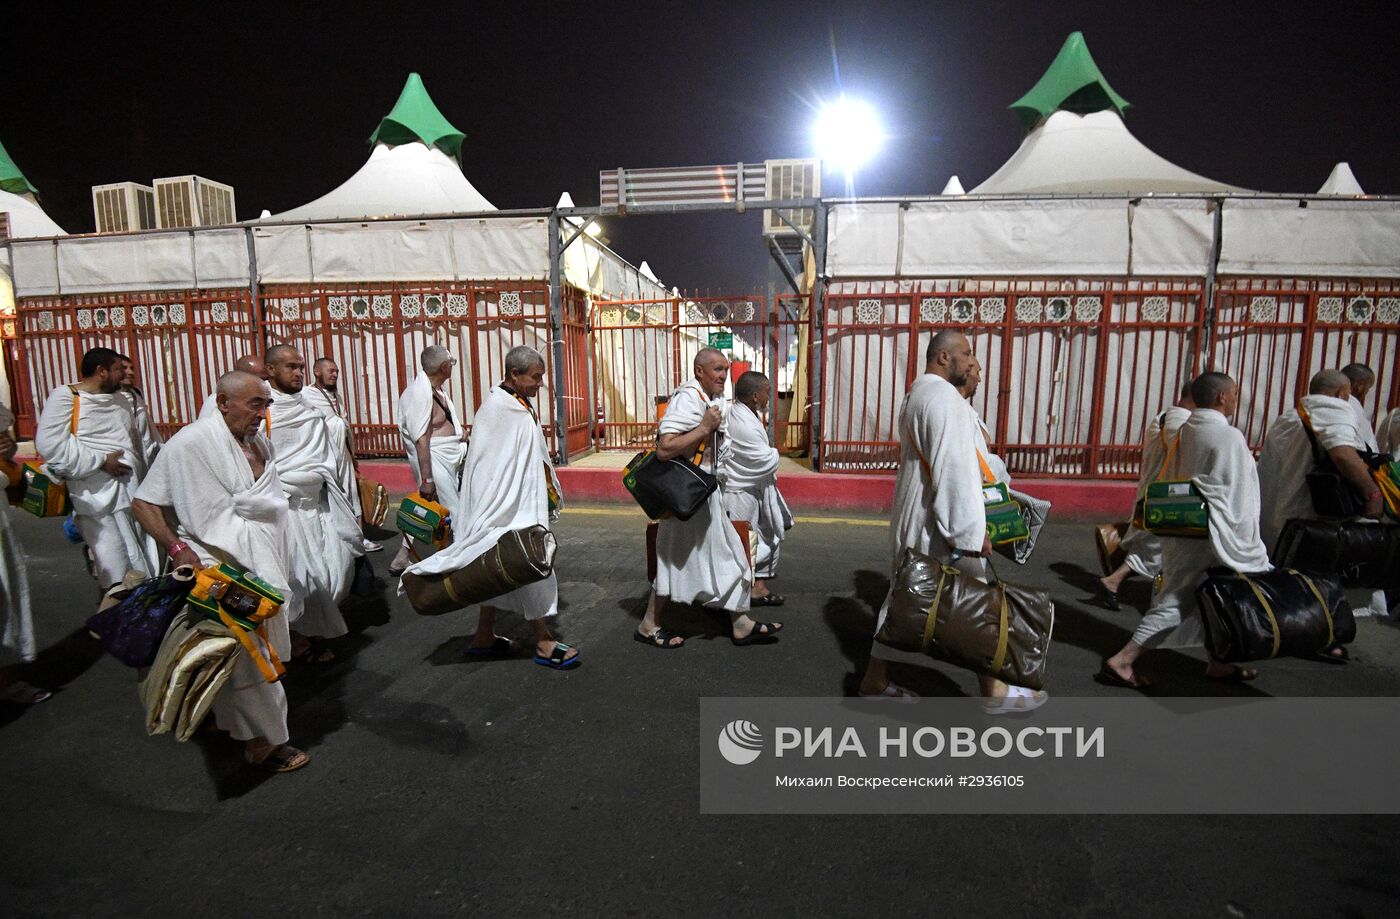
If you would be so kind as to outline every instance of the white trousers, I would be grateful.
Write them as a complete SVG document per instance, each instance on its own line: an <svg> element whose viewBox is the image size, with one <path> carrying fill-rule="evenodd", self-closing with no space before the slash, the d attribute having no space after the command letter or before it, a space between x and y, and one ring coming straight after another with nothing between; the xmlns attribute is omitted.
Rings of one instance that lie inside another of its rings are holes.
<svg viewBox="0 0 1400 919"><path fill-rule="evenodd" d="M77 527L94 556L97 580L103 589L122 581L129 571L136 571L149 578L159 574L161 564L156 544L137 524L129 508L122 508L103 516L74 515Z"/></svg>

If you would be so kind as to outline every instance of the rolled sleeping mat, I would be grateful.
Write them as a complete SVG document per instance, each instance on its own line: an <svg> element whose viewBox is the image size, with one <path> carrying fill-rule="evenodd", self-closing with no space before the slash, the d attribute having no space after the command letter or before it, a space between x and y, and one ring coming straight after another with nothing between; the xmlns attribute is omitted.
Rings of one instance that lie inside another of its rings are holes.
<svg viewBox="0 0 1400 919"><path fill-rule="evenodd" d="M492 548L463 568L451 572L424 575L407 572L401 577L404 590L416 611L424 615L440 615L486 601L547 578L551 574L557 546L554 535L547 527L537 525L505 533Z"/></svg>

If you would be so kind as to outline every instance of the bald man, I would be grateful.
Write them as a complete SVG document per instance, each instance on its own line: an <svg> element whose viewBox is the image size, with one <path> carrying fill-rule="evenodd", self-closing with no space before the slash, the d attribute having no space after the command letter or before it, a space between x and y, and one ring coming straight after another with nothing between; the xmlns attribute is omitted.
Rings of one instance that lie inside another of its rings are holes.
<svg viewBox="0 0 1400 919"><path fill-rule="evenodd" d="M279 612L262 623L266 640L254 633L251 637L265 654L269 646L281 659L291 654L288 621L300 612L301 593L292 573L298 549L292 540L287 501L272 458L272 446L263 432L265 415L272 398L268 385L255 375L235 370L220 377L215 394L217 413L184 427L166 443L132 501L134 515L174 566L189 565L200 569L227 562L253 573L283 593L286 601ZM212 708L217 726L244 744L244 758L251 764L273 772L290 772L309 763L307 754L289 745L286 696L280 681L268 682L247 652L240 652L227 684L219 691Z"/></svg>
<svg viewBox="0 0 1400 919"><path fill-rule="evenodd" d="M982 581L991 579L985 560L992 549L987 535L976 422L959 388L967 385L975 359L966 335L950 329L933 335L928 345L924 372L913 384L900 409L898 431L900 449L890 532L891 591L878 614L876 634L883 625L892 599L894 574L906 551L912 550ZM904 652L875 642L859 691L861 696L894 698L913 697L915 693L890 681L887 666L892 661L927 667L934 663L927 655ZM978 682L986 712L993 714L1032 710L1047 701L1047 693L1008 685L997 679L979 673Z"/></svg>
<svg viewBox="0 0 1400 919"><path fill-rule="evenodd" d="M721 490L717 488L689 521L671 517L659 520L656 541L656 577L646 611L634 639L660 649L678 649L685 640L661 626L661 615L668 601L699 604L726 614L732 642L737 646L776 643L781 622L757 623L749 615L753 577L747 546L728 518ZM694 377L672 394L658 429L656 458L661 461L681 458L692 462L699 452L699 469L715 473L729 449L723 397L729 369L729 359L715 348L701 348L693 362Z"/></svg>
<svg viewBox="0 0 1400 919"><path fill-rule="evenodd" d="M1238 387L1233 379L1222 373L1209 372L1199 375L1191 386L1196 407L1182 428L1170 467L1162 471L1163 478L1174 480L1190 479L1202 495L1209 509L1209 535L1206 539L1162 536L1162 578L1152 605L1129 642L1116 655L1104 660L1094 679L1101 684L1142 690L1152 684L1135 669L1135 662L1146 649L1167 643L1169 636L1173 647L1202 646L1204 630L1194 594L1209 568L1222 565L1245 575L1272 570L1259 528L1260 502L1259 480L1254 459L1244 435L1229 422L1238 408ZM1206 677L1223 681L1248 681L1258 676L1258 670L1208 659Z"/></svg>
<svg viewBox="0 0 1400 919"><path fill-rule="evenodd" d="M1375 384L1376 376L1374 372L1369 366L1359 363L1351 363L1342 368L1340 372L1350 381L1350 393L1348 400L1358 420L1358 428L1365 436L1364 449L1377 450L1378 446L1375 428L1373 427L1370 413L1364 408L1364 402Z"/></svg>
<svg viewBox="0 0 1400 919"><path fill-rule="evenodd" d="M363 555L360 530L346 494L341 489L336 466L342 445L335 443L323 416L304 397L306 361L299 351L287 344L271 347L264 359L270 378L272 400L264 424L272 444L278 476L289 503L293 537L298 546L299 565L293 573L306 589L302 616L293 623L293 658L324 663L335 658L330 648L314 647L315 640L337 638L349 630L338 606L349 592L355 556Z"/></svg>
<svg viewBox="0 0 1400 919"><path fill-rule="evenodd" d="M269 374L262 356L256 355L244 355L235 360L232 370L249 374L266 383L269 379ZM199 418L213 417L219 414L217 403L217 392L210 392L200 407Z"/></svg>
<svg viewBox="0 0 1400 919"><path fill-rule="evenodd" d="M1261 534L1267 547L1273 548L1289 519L1317 519L1305 476L1314 468L1315 449L1300 410L1306 414L1318 451L1326 454L1335 468L1367 501L1363 516L1378 517L1381 510L1381 494L1358 451L1366 449L1370 434L1362 417L1355 412L1350 400L1351 381L1338 370L1323 370L1313 376L1306 396L1269 426L1258 463L1261 500Z"/></svg>

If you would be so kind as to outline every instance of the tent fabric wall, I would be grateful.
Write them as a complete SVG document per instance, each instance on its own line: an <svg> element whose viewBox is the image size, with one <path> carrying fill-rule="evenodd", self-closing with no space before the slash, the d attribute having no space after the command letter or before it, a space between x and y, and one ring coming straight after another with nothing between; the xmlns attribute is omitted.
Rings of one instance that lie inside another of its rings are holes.
<svg viewBox="0 0 1400 919"><path fill-rule="evenodd" d="M1220 274L1343 277L1400 277L1400 201L1332 201L1312 199L1231 200L1227 201L1223 216L1222 245L1219 268Z"/></svg>
<svg viewBox="0 0 1400 919"><path fill-rule="evenodd" d="M1103 275L1200 276L1206 272L1213 235L1212 204L1206 200L1130 200L1113 198L982 200L975 198L910 202L844 203L833 206L829 219L828 272L833 277L916 277L1004 275Z"/></svg>
<svg viewBox="0 0 1400 919"><path fill-rule="evenodd" d="M1307 277L1394 277L1400 274L1400 202L1230 196L1154 198L1107 197L982 199L971 197L900 202L843 202L832 205L829 218L828 274L835 278L1039 275L1205 276L1210 268L1215 206L1223 208L1219 274Z"/></svg>

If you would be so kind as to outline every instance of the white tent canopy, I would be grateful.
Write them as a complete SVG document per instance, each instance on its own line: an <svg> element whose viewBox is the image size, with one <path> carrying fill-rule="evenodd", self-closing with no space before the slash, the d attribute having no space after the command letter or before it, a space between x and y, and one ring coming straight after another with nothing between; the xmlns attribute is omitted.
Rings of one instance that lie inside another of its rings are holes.
<svg viewBox="0 0 1400 919"><path fill-rule="evenodd" d="M0 213L9 213L9 233L11 238L49 237L67 235L29 195L20 195L0 190Z"/></svg>
<svg viewBox="0 0 1400 919"><path fill-rule="evenodd" d="M1169 162L1146 147L1129 132L1118 112L1105 110L1082 115L1060 109L1029 133L1015 154L987 180L972 190L972 194L1118 193L1129 194L1216 192L1240 189L1194 174Z"/></svg>
<svg viewBox="0 0 1400 919"><path fill-rule="evenodd" d="M953 174L948 180L940 194L946 196L955 196L967 194L958 176Z"/></svg>
<svg viewBox="0 0 1400 919"><path fill-rule="evenodd" d="M273 216L274 221L311 221L350 218L406 217L439 214L492 211L497 209L464 177L458 162L438 148L415 142L393 146L384 143L376 144L364 166L338 188L305 205Z"/></svg>
<svg viewBox="0 0 1400 919"><path fill-rule="evenodd" d="M1333 168L1326 181L1318 191L1318 194L1359 196L1365 194L1347 162L1339 162Z"/></svg>

